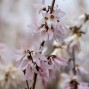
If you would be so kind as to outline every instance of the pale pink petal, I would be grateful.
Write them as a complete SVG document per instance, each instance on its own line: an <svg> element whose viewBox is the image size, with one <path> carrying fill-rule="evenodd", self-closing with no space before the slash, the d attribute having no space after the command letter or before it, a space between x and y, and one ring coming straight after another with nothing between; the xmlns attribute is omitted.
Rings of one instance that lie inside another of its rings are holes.
<svg viewBox="0 0 89 89"><path fill-rule="evenodd" d="M39 74L41 78L43 86L44 85L46 85L48 80L47 74L45 70L45 69L40 68L39 70Z"/></svg>
<svg viewBox="0 0 89 89"><path fill-rule="evenodd" d="M67 59L60 57L61 58L57 57L56 58L56 63L58 61L60 61L62 65L67 65ZM58 63L59 63L60 62L58 62Z"/></svg>
<svg viewBox="0 0 89 89"><path fill-rule="evenodd" d="M59 9L57 11L58 13L58 15L61 19L65 14L65 13Z"/></svg>
<svg viewBox="0 0 89 89"><path fill-rule="evenodd" d="M49 69L49 78L50 80L55 79L55 74L52 69Z"/></svg>
<svg viewBox="0 0 89 89"><path fill-rule="evenodd" d="M63 64L60 60L55 59L55 62L60 65L64 65Z"/></svg>
<svg viewBox="0 0 89 89"><path fill-rule="evenodd" d="M45 28L40 28L33 33L35 34L40 34L46 30Z"/></svg>
<svg viewBox="0 0 89 89"><path fill-rule="evenodd" d="M40 60L38 58L36 61L36 63L40 68Z"/></svg>
<svg viewBox="0 0 89 89"><path fill-rule="evenodd" d="M35 65L31 62L33 61L29 61L28 64L32 67Z"/></svg>
<svg viewBox="0 0 89 89"><path fill-rule="evenodd" d="M38 72L36 68L36 65L33 66L33 71L38 74Z"/></svg>
<svg viewBox="0 0 89 89"><path fill-rule="evenodd" d="M19 67L21 64L23 60L18 60L16 64L16 67Z"/></svg>
<svg viewBox="0 0 89 89"><path fill-rule="evenodd" d="M34 71L33 73L32 69L30 65L28 65L26 70L25 79L26 80L33 80L33 79Z"/></svg>
<svg viewBox="0 0 89 89"><path fill-rule="evenodd" d="M47 13L42 13L43 18L44 17L48 17L50 15Z"/></svg>
<svg viewBox="0 0 89 89"><path fill-rule="evenodd" d="M47 58L43 55L39 53L38 52L37 58L44 61L47 61Z"/></svg>
<svg viewBox="0 0 89 89"><path fill-rule="evenodd" d="M46 41L48 40L48 34L49 33L45 32L43 33L42 34L43 40Z"/></svg>
<svg viewBox="0 0 89 89"><path fill-rule="evenodd" d="M27 55L21 54L16 54L16 61L20 60L24 60L22 59Z"/></svg>
<svg viewBox="0 0 89 89"><path fill-rule="evenodd" d="M28 61L27 60L23 60L22 65L21 63L21 68L24 69L25 69L28 63Z"/></svg>
<svg viewBox="0 0 89 89"><path fill-rule="evenodd" d="M51 40L53 39L53 32L50 28L50 30L48 30L48 39Z"/></svg>

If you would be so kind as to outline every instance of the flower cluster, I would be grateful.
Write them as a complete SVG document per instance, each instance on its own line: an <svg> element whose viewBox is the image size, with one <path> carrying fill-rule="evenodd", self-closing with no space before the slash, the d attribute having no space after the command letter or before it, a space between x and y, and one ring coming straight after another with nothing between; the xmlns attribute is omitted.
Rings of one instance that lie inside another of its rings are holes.
<svg viewBox="0 0 89 89"><path fill-rule="evenodd" d="M64 32L65 28L64 25L63 27L60 21L62 15L63 17L64 12L63 12L58 8L58 4L56 7L54 6L55 2L55 0L53 1L51 6L46 7L45 4L45 0L42 0L40 4L35 4L35 7L39 9L39 12L42 16L42 18L40 22L39 21L39 26L34 26L34 35L37 34L39 34L43 39L41 44L40 45L40 49L37 51L32 51L28 49L27 50L23 50L23 53L21 50L21 52L16 54L17 58L16 57L17 61L17 65L16 66L21 68L24 72L26 81L27 80L34 80L34 76L35 74L40 76L42 81L43 85L46 85L48 81L55 78L55 75L56 71L60 71L60 70L62 66L66 66L67 65L67 61L66 58L54 55L48 54L50 55L44 55L42 51L44 50L44 45L46 42L47 41L55 39L60 39L64 36Z"/></svg>
<svg viewBox="0 0 89 89"><path fill-rule="evenodd" d="M17 53L16 56L17 54L17 65L15 66L19 67L24 71L25 69L25 79L28 80L33 80L34 76L35 73L39 75L40 75L41 79L42 79L42 83L45 85L46 84L48 80L55 78L55 73L58 69L58 72L62 66L66 66L67 64L67 60L65 58L59 57L58 57L55 55L46 56L41 53L42 52L36 51L38 52L28 50L24 50L26 51L23 51L23 54L21 50L21 53Z"/></svg>
<svg viewBox="0 0 89 89"><path fill-rule="evenodd" d="M41 4L39 6L39 4L34 6L37 8L39 8L40 13L42 16L41 21L40 21L38 26L37 27L35 31L35 33L37 33L42 36L44 41L49 40L56 39L60 39L64 37L64 35L65 27L62 25L60 20L61 18L64 14L64 12L62 12L59 8L57 4L56 7L53 8L53 6L50 6L46 7L45 4L45 0L42 0Z"/></svg>
<svg viewBox="0 0 89 89"><path fill-rule="evenodd" d="M85 82L83 82L81 76L79 75L75 75L63 73L61 75L62 79L64 79L62 83L64 84L59 85L62 87L60 88L67 89L89 89L89 83Z"/></svg>
<svg viewBox="0 0 89 89"><path fill-rule="evenodd" d="M12 50L8 47L6 47L8 46L2 43L0 43L0 89L6 89L17 88L20 84L21 82L22 84L22 78L21 71L20 71L16 68L13 60L12 60L14 56L14 54ZM19 76L19 80L18 78Z"/></svg>

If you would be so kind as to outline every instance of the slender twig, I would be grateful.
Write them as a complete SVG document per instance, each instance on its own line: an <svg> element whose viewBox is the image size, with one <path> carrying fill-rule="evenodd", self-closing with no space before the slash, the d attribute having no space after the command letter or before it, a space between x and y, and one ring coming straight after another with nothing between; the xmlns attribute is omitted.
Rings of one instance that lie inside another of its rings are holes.
<svg viewBox="0 0 89 89"><path fill-rule="evenodd" d="M34 73L34 80L33 84L32 89L35 89L37 77L37 75L38 74Z"/></svg>
<svg viewBox="0 0 89 89"><path fill-rule="evenodd" d="M72 54L73 59L72 57L73 63L73 70L74 76L76 74L76 70L75 66L76 68L75 63L75 47L73 47Z"/></svg>
<svg viewBox="0 0 89 89"><path fill-rule="evenodd" d="M55 0L53 0L52 3L51 7L50 14L52 14L55 2Z"/></svg>
<svg viewBox="0 0 89 89"><path fill-rule="evenodd" d="M29 86L28 80L26 80L26 82L27 88L24 89L30 89ZM26 70L24 70L23 72L25 75Z"/></svg>
<svg viewBox="0 0 89 89"><path fill-rule="evenodd" d="M31 89L35 89L37 78L37 73L34 73L34 80L33 78L34 82L33 80L33 85ZM39 68L36 64L36 68L38 72L39 70Z"/></svg>
<svg viewBox="0 0 89 89"><path fill-rule="evenodd" d="M27 80L26 81L27 89L31 89L29 87L29 84Z"/></svg>

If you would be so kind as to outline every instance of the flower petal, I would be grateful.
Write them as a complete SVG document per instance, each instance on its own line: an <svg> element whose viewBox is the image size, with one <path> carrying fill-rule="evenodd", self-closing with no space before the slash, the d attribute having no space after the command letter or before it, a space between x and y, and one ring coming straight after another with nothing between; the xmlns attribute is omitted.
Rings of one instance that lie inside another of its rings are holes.
<svg viewBox="0 0 89 89"><path fill-rule="evenodd" d="M20 61L17 61L16 67L19 67L21 64L23 60L18 60Z"/></svg>
<svg viewBox="0 0 89 89"><path fill-rule="evenodd" d="M26 60L24 60L21 65L21 66L22 69L26 69L26 67L28 63L28 61Z"/></svg>
<svg viewBox="0 0 89 89"><path fill-rule="evenodd" d="M33 73L32 69L30 65L28 65L26 71L26 73L24 77L25 77L25 80L30 80L28 79L33 80L34 71Z"/></svg>
<svg viewBox="0 0 89 89"><path fill-rule="evenodd" d="M51 40L53 39L53 32L50 28L50 30L48 30L48 39Z"/></svg>

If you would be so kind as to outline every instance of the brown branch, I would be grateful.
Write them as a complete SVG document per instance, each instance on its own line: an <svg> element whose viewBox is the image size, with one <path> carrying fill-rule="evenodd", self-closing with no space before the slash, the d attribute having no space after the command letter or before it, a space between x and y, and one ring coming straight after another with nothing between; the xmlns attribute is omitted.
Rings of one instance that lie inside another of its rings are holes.
<svg viewBox="0 0 89 89"><path fill-rule="evenodd" d="M75 66L76 68L75 63L75 47L73 47L72 54L73 59L72 57L73 63L73 70L74 76L76 74L76 70Z"/></svg>
<svg viewBox="0 0 89 89"><path fill-rule="evenodd" d="M33 85L31 89L35 89L37 78L37 73L34 73L34 80ZM39 70L39 68L36 64L36 68L38 72Z"/></svg>
<svg viewBox="0 0 89 89"><path fill-rule="evenodd" d="M53 0L52 3L51 7L50 14L52 14L55 2L55 0Z"/></svg>
<svg viewBox="0 0 89 89"><path fill-rule="evenodd" d="M29 86L28 80L26 80L26 82L27 88L24 89L30 89ZM27 70L23 70L24 76L26 71Z"/></svg>
<svg viewBox="0 0 89 89"><path fill-rule="evenodd" d="M27 80L26 81L27 89L31 89L29 87L29 84Z"/></svg>
<svg viewBox="0 0 89 89"><path fill-rule="evenodd" d="M35 89L37 77L37 75L38 74L34 73L34 80L33 84L32 89Z"/></svg>

